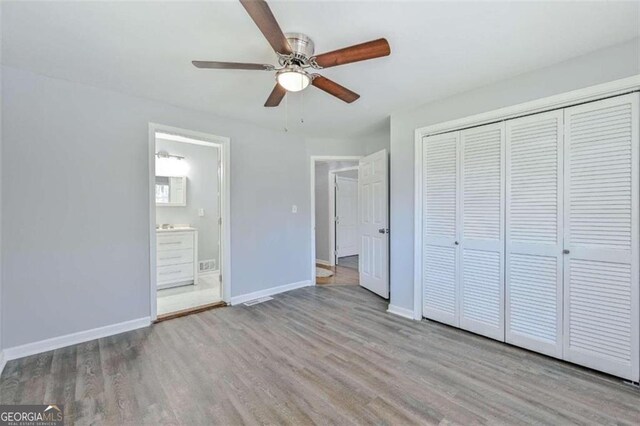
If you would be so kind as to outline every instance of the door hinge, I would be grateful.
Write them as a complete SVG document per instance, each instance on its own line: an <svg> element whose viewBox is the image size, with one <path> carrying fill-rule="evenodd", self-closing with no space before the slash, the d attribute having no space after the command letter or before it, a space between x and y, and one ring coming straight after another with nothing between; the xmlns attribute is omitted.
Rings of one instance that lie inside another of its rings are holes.
<svg viewBox="0 0 640 426"><path fill-rule="evenodd" d="M223 224L222 223L222 219L223 218L219 217L218 222L219 225Z"/></svg>
<svg viewBox="0 0 640 426"><path fill-rule="evenodd" d="M219 282L222 283L222 274L220 274L219 277Z"/></svg>

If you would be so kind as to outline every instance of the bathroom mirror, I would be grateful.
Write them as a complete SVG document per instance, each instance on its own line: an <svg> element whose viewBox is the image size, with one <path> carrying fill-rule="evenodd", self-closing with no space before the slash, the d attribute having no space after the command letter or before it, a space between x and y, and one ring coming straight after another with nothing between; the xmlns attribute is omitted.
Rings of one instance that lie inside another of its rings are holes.
<svg viewBox="0 0 640 426"><path fill-rule="evenodd" d="M186 206L186 196L187 190L186 177L174 177L156 176L155 179L156 206Z"/></svg>

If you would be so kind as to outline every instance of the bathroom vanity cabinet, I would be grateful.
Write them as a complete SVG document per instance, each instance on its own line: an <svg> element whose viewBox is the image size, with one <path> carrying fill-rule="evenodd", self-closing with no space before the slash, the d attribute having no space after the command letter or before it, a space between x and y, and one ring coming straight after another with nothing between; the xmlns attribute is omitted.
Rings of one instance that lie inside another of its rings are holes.
<svg viewBox="0 0 640 426"><path fill-rule="evenodd" d="M197 254L198 240L198 231L193 228L177 228L173 229L157 229L157 286L159 289L199 283L198 282Z"/></svg>

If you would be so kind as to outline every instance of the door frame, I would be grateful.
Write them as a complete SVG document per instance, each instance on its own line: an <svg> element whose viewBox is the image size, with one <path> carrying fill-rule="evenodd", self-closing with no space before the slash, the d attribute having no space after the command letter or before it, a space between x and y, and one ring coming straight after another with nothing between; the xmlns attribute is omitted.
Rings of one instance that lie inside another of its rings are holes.
<svg viewBox="0 0 640 426"><path fill-rule="evenodd" d="M220 201L220 213L221 223L220 228L221 242L220 246L221 252L219 268L222 279L222 291L223 301L230 305L232 284L231 275L231 257L230 190L230 138L151 122L148 125L149 148L148 152L149 190L149 260L149 295L150 301L149 306L151 322L155 321L157 316L156 237L155 172L156 133L164 133L170 135L175 140L199 145L216 147L219 151Z"/></svg>
<svg viewBox="0 0 640 426"><path fill-rule="evenodd" d="M337 229L335 225L335 219L336 203L335 190L336 174L338 173L347 171L358 170L360 166L351 166L353 167L348 167L329 171L329 211L334 213L334 220L330 220L330 224L329 231L330 232L329 247L330 253L333 252L333 256L331 256L330 266L335 266L337 263L337 256L335 252L336 240L336 235Z"/></svg>
<svg viewBox="0 0 640 426"><path fill-rule="evenodd" d="M311 240L310 261L311 281L312 285L316 285L316 235L315 194L315 168L317 162L336 161L359 161L363 156L312 156L310 158L310 230Z"/></svg>
<svg viewBox="0 0 640 426"><path fill-rule="evenodd" d="M422 264L423 254L423 196L422 192L423 172L423 137L436 135L520 117L556 109L564 108L578 104L624 94L640 89L640 74L629 77L558 94L482 113L418 128L414 132L414 256L414 273L413 318L421 321L423 314Z"/></svg>

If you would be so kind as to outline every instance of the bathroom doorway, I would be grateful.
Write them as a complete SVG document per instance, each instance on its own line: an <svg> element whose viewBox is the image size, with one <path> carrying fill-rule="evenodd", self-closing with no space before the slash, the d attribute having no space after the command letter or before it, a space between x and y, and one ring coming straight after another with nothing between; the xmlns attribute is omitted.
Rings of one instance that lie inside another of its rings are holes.
<svg viewBox="0 0 640 426"><path fill-rule="evenodd" d="M229 237L226 217L228 212L228 139L220 137L152 124L150 128L150 201L151 235L150 239L151 265L151 317L158 321L226 305L230 294L228 243Z"/></svg>

